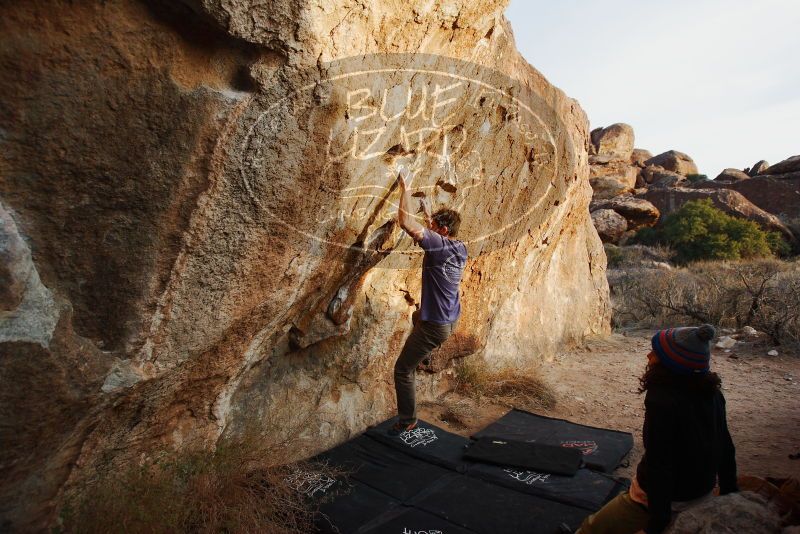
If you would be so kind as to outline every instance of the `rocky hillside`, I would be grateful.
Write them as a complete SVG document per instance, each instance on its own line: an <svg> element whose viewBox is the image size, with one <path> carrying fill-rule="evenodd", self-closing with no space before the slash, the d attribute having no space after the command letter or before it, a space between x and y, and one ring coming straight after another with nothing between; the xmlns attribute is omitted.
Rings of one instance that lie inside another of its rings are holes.
<svg viewBox="0 0 800 534"><path fill-rule="evenodd" d="M604 242L623 243L640 228L655 225L666 215L678 209L689 200L710 199L716 207L729 214L755 221L767 230L778 231L789 241L795 241L799 236L794 235L786 223L800 219L800 156L793 156L773 166L761 160L751 168L742 170L726 169L712 181L700 174L692 158L684 153L673 150L654 156L649 151L634 147L634 132L632 126L619 123L592 131L589 160L593 200L590 208L595 226Z"/></svg>
<svg viewBox="0 0 800 534"><path fill-rule="evenodd" d="M458 207L470 256L463 284L463 314L455 335L437 356L441 361L470 354L492 367L525 366L564 344L610 328L604 251L589 217L588 125L582 109L529 66L516 51L502 0L382 2L282 0L266 3L247 0L110 0L106 2L6 2L0 24L0 370L0 524L20 531L46 525L64 494L95 474L122 467L161 449L211 448L221 436L257 422L269 441L296 435L313 438L317 449L326 448L390 414L395 402L390 373L420 294L420 253L394 224L397 195L393 182L399 162L411 167L420 205ZM424 398L436 390L438 374L419 386Z"/></svg>

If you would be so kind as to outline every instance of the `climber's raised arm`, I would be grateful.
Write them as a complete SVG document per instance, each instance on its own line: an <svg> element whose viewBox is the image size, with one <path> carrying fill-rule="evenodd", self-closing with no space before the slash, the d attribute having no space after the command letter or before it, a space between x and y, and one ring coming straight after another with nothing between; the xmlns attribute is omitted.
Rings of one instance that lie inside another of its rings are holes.
<svg viewBox="0 0 800 534"><path fill-rule="evenodd" d="M398 212L398 222L403 229L417 242L423 241L425 227L417 221L415 217L410 211L410 207L413 202L406 180L402 172L398 174L397 181L400 188L400 200Z"/></svg>

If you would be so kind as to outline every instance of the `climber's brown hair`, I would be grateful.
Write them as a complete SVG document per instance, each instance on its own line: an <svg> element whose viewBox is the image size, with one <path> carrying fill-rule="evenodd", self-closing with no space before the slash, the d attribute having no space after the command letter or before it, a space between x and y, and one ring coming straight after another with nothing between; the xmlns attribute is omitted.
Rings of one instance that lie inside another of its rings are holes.
<svg viewBox="0 0 800 534"><path fill-rule="evenodd" d="M438 210L432 215L431 219L437 223L437 225L441 227L446 226L448 229L448 235L453 236L457 235L461 221L460 215L457 211L450 209L445 208Z"/></svg>

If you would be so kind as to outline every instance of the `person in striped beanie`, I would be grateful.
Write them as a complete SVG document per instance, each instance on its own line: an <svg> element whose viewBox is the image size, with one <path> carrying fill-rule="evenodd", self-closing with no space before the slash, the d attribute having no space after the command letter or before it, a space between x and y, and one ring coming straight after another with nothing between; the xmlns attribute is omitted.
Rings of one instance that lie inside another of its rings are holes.
<svg viewBox="0 0 800 534"><path fill-rule="evenodd" d="M705 324L699 327L671 328L657 332L653 337L651 343L654 355L662 365L674 372L682 374L707 374L710 370L710 341L715 337L715 328L711 325Z"/></svg>
<svg viewBox="0 0 800 534"><path fill-rule="evenodd" d="M698 327L671 328L659 331L652 337L647 367L640 381L639 393L646 393L643 432L644 454L638 466L629 491L619 495L585 520L577 532L581 534L631 534L643 531L648 534L663 532L676 514L712 498L714 488L718 483L720 495L737 491L735 449L727 426L725 398L721 392L721 378L710 369L710 345L715 335L715 327L705 324Z"/></svg>

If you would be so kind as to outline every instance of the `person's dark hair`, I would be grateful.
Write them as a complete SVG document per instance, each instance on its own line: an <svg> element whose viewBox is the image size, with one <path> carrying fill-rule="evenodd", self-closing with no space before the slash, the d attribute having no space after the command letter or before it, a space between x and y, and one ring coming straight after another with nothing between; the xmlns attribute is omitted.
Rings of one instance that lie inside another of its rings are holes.
<svg viewBox="0 0 800 534"><path fill-rule="evenodd" d="M645 392L653 386L665 386L687 391L706 393L713 393L721 388L721 380L718 374L711 372L699 375L685 375L674 372L665 367L661 364L656 362L648 364L644 374L639 379L640 386L638 390L640 394Z"/></svg>
<svg viewBox="0 0 800 534"><path fill-rule="evenodd" d="M460 215L455 210L443 208L444 209L437 210L432 216L432 220L436 221L438 226L446 226L449 231L449 235L453 236L457 235L461 220Z"/></svg>

